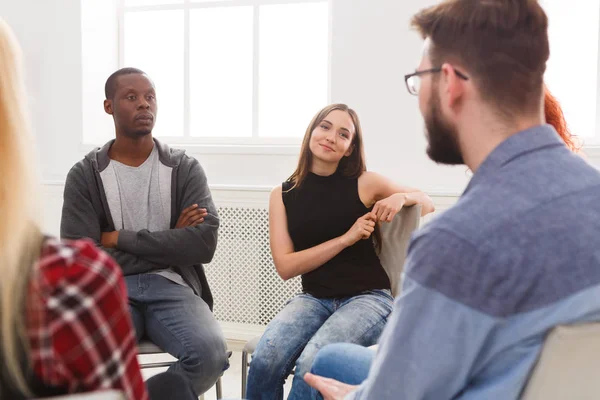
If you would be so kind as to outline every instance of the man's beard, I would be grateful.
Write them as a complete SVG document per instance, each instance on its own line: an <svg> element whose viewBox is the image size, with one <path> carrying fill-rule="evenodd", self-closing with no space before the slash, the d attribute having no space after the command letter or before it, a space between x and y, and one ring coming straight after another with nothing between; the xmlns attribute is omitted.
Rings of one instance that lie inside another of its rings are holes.
<svg viewBox="0 0 600 400"><path fill-rule="evenodd" d="M432 87L429 113L425 117L425 124L426 134L428 141L427 154L431 160L437 163L451 165L460 165L464 164L463 158L458 141L458 137L456 129L443 118L440 108L440 101L439 94L435 93Z"/></svg>
<svg viewBox="0 0 600 400"><path fill-rule="evenodd" d="M133 132L132 133L134 137L142 137L152 133L152 128L143 128L145 129L140 129L136 130Z"/></svg>
<svg viewBox="0 0 600 400"><path fill-rule="evenodd" d="M124 136L125 136L132 139L138 139L152 133L152 127L146 127L142 128L138 128L128 129L123 131Z"/></svg>

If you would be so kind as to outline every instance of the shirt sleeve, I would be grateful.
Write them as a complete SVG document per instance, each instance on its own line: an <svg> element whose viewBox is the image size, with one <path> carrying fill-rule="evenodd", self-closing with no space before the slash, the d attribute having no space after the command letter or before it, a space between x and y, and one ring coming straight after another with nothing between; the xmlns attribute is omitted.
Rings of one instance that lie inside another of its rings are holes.
<svg viewBox="0 0 600 400"><path fill-rule="evenodd" d="M137 348L133 325L130 318L126 297L126 290L120 269L111 258L88 241L77 241L70 247L64 247L51 257L54 261L49 265L41 268L50 289L44 298L47 315L45 323L34 332L32 347L34 371L44 384L67 388L69 393L84 392L105 389L120 389L128 399L147 399L148 397L137 360Z"/></svg>
<svg viewBox="0 0 600 400"><path fill-rule="evenodd" d="M426 269L443 276L442 269L451 270L458 267L454 263L478 262L477 256L458 239L445 236L431 241L426 238L412 247L408 257L401 295L396 299L393 311L381 339L376 358L367 379L356 391L349 395L347 399L360 399L435 400L456 398L467 385L480 350L497 323L497 319L455 300L432 287L424 285L410 275L421 267L420 263L433 263L438 265L428 265ZM446 257L445 251L437 251L443 246L461 254L461 257ZM439 240L444 240L445 246L434 245Z"/></svg>

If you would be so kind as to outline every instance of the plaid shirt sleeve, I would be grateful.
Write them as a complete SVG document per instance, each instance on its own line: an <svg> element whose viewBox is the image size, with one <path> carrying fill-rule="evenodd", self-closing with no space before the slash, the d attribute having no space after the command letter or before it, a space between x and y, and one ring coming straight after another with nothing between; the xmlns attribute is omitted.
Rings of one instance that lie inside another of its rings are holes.
<svg viewBox="0 0 600 400"><path fill-rule="evenodd" d="M37 279L33 279L28 300L28 333L33 370L36 375L45 385L66 388L69 393L84 392L105 389L117 389L123 391L127 399L146 400L148 396L137 359L137 348L133 325L130 318L125 287L120 268L107 254L99 250L88 240L62 242L50 238L45 244L37 268Z"/></svg>

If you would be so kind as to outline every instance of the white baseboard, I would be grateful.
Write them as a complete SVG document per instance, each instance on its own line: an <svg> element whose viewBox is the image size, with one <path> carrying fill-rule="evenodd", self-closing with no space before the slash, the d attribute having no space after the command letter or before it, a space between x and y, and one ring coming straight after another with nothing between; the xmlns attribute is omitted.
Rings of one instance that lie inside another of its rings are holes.
<svg viewBox="0 0 600 400"><path fill-rule="evenodd" d="M257 325L236 323L219 321L225 338L226 338L229 350L234 351L242 351L244 346L247 342L255 337L263 334L266 327L261 325Z"/></svg>

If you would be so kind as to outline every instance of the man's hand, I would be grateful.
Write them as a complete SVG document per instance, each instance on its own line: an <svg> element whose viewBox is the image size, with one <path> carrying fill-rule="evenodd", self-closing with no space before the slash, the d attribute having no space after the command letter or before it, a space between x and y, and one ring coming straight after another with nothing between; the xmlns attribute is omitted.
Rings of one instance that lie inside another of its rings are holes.
<svg viewBox="0 0 600 400"><path fill-rule="evenodd" d="M111 232L103 232L101 235L101 245L105 248L116 248L118 239L119 232L117 231L113 231Z"/></svg>
<svg viewBox="0 0 600 400"><path fill-rule="evenodd" d="M325 400L342 400L347 395L356 390L359 386L350 385L331 379L307 373L304 377L304 379L308 385L319 391Z"/></svg>
<svg viewBox="0 0 600 400"><path fill-rule="evenodd" d="M203 208L198 208L197 204L192 205L183 210L176 224L175 228L183 228L193 226L200 224L204 221L204 217L208 216L207 210Z"/></svg>

